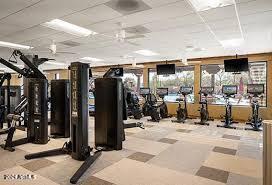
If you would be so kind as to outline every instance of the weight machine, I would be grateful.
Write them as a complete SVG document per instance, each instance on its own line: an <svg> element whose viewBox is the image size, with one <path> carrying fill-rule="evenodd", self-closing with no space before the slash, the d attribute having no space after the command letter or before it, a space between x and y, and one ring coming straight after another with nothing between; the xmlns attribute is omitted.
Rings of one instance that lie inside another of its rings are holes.
<svg viewBox="0 0 272 185"><path fill-rule="evenodd" d="M225 120L221 121L225 124L221 125L217 125L217 127L221 127L233 129L235 129L237 128L231 125L239 122L233 121L232 114L232 105L229 100L230 97L236 94L237 94L237 86L235 85L223 85L222 88L222 93L224 94L225 104Z"/></svg>
<svg viewBox="0 0 272 185"><path fill-rule="evenodd" d="M19 50L15 50L12 54L13 58L19 57L28 68L21 69L11 63L7 61L0 57L0 63L15 71L26 78L27 78L27 100L23 99L17 108L17 111L15 111L15 114L8 114L6 118L12 122L10 129L9 127L7 138L5 144L0 146L6 150L15 151L14 147L20 145L28 143L45 144L48 142L48 126L47 101L48 103L47 94L47 89L48 83L45 76L43 74L37 67L39 65L50 59L44 58L39 58L35 55L32 62ZM22 121L22 115L21 117L22 110L27 110L27 137L13 141L13 137L16 130L16 123Z"/></svg>
<svg viewBox="0 0 272 185"><path fill-rule="evenodd" d="M0 131L0 135L5 134L9 131L7 130L9 129L3 129L3 124L5 120L5 114L9 114L10 112L10 106L11 108L10 101L10 86L11 74L9 73L3 73L5 74L1 74L0 79L0 90L3 86L3 84L6 80L7 82L7 105L4 104L5 100L4 94L1 95L0 100ZM10 127L10 121L8 121L8 128Z"/></svg>
<svg viewBox="0 0 272 185"><path fill-rule="evenodd" d="M200 97L200 99L199 103L201 106L200 111L199 109L200 113L200 122L195 122L195 124L204 125L209 125L208 121L212 121L215 120L209 117L208 105L208 101L207 97L208 95L212 95L214 91L214 88L212 87L201 87L201 89L199 93ZM204 96L204 100L202 100L202 96Z"/></svg>
<svg viewBox="0 0 272 185"><path fill-rule="evenodd" d="M183 96L183 99L180 97L175 100L179 102L178 105L178 107L176 111L177 113L177 120L172 120L172 122L183 123L185 123L185 120L189 118L188 116L187 103L187 95L192 94L193 90L193 87L191 87L181 86L179 92L177 93ZM181 102L183 102L184 106L182 108Z"/></svg>
<svg viewBox="0 0 272 185"><path fill-rule="evenodd" d="M251 126L253 128L245 128L245 130L262 131L262 129L260 128L262 125L262 118L260 118L259 113L259 108L260 106L258 101L258 97L264 93L264 84L248 84L247 87L247 93L253 96L252 99L251 108L252 106L252 116L246 124Z"/></svg>
<svg viewBox="0 0 272 185"><path fill-rule="evenodd" d="M124 92L122 81L120 78L115 78L104 76L104 78L97 78L95 81L96 95L95 130L95 148L91 148L88 144L88 88L88 79L89 65L79 62L71 63L70 69L71 83L70 93L71 95L71 136L70 141L64 143L63 147L51 150L26 155L24 158L28 160L43 157L68 154L75 160L84 161L80 167L70 179L71 184L75 184L85 172L101 155L102 151L115 150L122 150L122 142L125 138L124 125L123 120L126 119ZM108 96L110 92L112 96ZM110 71L108 74L112 74Z"/></svg>

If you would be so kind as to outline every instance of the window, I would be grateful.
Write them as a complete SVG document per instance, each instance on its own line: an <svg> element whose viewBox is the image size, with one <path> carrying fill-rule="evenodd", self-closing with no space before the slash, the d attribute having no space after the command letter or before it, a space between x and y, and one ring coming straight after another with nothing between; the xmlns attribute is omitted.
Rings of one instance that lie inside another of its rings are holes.
<svg viewBox="0 0 272 185"><path fill-rule="evenodd" d="M54 79L59 79L60 78L60 74L59 73L55 73L54 75Z"/></svg>
<svg viewBox="0 0 272 185"><path fill-rule="evenodd" d="M124 69L124 73L122 78L124 83L125 88L126 88L134 92L135 92L139 93L140 87L143 87L143 70L141 69Z"/></svg>
<svg viewBox="0 0 272 185"><path fill-rule="evenodd" d="M261 106L266 106L266 70L266 62L250 62L249 65L249 72L242 72L239 74L235 74L227 72L224 72L224 65L201 65L201 86L204 87L211 86L209 87L214 87L214 94L209 98L209 102L213 104L224 104L225 102L222 92L222 85L238 85L238 92L234 98L230 98L230 102L234 105L250 105L250 99L247 93L247 84L265 84L265 92L262 98L259 98L259 102Z"/></svg>
<svg viewBox="0 0 272 185"><path fill-rule="evenodd" d="M156 88L162 87L163 88L168 88L169 93L168 96L165 96L164 100L170 102L176 102L176 99L179 97L178 92L181 86L194 86L194 66L187 66L183 67L176 67L176 73L174 74L162 76L163 75L157 75L156 70L157 69L149 69L149 86L151 89L152 93L156 93ZM189 95L188 94L187 99L189 103L193 103L194 101L194 93L193 93Z"/></svg>

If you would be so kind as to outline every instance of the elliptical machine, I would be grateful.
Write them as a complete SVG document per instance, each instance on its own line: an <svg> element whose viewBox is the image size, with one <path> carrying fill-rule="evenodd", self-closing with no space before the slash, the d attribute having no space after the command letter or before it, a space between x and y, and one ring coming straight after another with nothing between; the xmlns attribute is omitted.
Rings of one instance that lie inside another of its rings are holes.
<svg viewBox="0 0 272 185"><path fill-rule="evenodd" d="M237 86L235 85L223 85L222 89L222 93L226 96L224 96L225 102L225 120L221 121L222 122L225 124L221 125L217 125L217 127L222 127L226 128L235 129L237 128L231 125L239 122L233 121L232 114L232 105L229 100L230 97L236 94L237 94Z"/></svg>
<svg viewBox="0 0 272 185"><path fill-rule="evenodd" d="M143 115L145 116L149 116L152 118L147 121L159 122L160 120L160 116L158 111L157 100L154 94L151 93L150 88L140 88L140 95L144 97L145 98L145 102L142 108Z"/></svg>
<svg viewBox="0 0 272 185"><path fill-rule="evenodd" d="M214 88L212 87L201 87L201 89L199 93L200 95L200 100L199 104L201 104L201 107L199 111L200 111L200 122L195 122L195 124L204 125L209 125L208 121L212 121L215 120L209 117L208 104L207 96L210 95L212 95L214 91ZM205 97L203 101L202 99L202 94Z"/></svg>
<svg viewBox="0 0 272 185"><path fill-rule="evenodd" d="M253 95L252 100L251 106L252 108L252 116L246 124L251 126L253 128L245 128L245 130L262 131L262 129L260 128L262 125L262 118L259 117L259 108L258 97L262 94L264 93L264 84L248 84L247 87L247 93L248 93Z"/></svg>
<svg viewBox="0 0 272 185"><path fill-rule="evenodd" d="M163 118L167 118L169 117L168 112L167 104L165 103L164 98L167 94L168 96L168 88L157 88L157 95L162 99L162 103L159 106L160 115L163 120Z"/></svg>
<svg viewBox="0 0 272 185"><path fill-rule="evenodd" d="M172 122L183 123L185 123L185 120L188 119L187 101L187 97L185 97L193 92L193 87L191 87L181 86L179 91L178 94L183 96L183 98L180 97L175 100L179 102L178 105L178 107L176 111L177 113L177 120L172 120ZM184 106L182 108L181 102L183 102Z"/></svg>

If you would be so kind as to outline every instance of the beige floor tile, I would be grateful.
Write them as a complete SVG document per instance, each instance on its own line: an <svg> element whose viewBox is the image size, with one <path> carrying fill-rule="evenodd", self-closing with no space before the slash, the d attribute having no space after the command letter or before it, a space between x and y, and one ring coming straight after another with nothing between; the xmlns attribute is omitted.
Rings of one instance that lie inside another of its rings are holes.
<svg viewBox="0 0 272 185"><path fill-rule="evenodd" d="M17 149L13 152L11 152L4 150L1 147L0 149L0 171L7 170L5 169L11 168L17 165L21 165L27 163L28 163L28 161L24 159L24 155L28 154L24 151L19 149Z"/></svg>
<svg viewBox="0 0 272 185"><path fill-rule="evenodd" d="M186 141L179 141L172 145L166 150L157 155L147 162L147 163L174 170L182 172L190 173L191 174L195 174L209 155L213 147L212 146L195 143Z"/></svg>
<svg viewBox="0 0 272 185"><path fill-rule="evenodd" d="M262 161L243 157L229 155L213 152L212 152L203 165L206 166L231 172L234 173L247 176L258 178L262 177Z"/></svg>
<svg viewBox="0 0 272 185"><path fill-rule="evenodd" d="M101 156L100 157L102 160L107 161L111 163L114 163L120 161L120 160L129 156L134 153L136 152L128 149L123 148L122 150L114 151L116 150L112 151L103 151Z"/></svg>
<svg viewBox="0 0 272 185"><path fill-rule="evenodd" d="M140 131L142 132L135 133L133 136L134 137L150 140L156 141L160 139L165 138L163 137L171 133L175 132L175 129L168 128L166 127L161 127L155 126L150 128Z"/></svg>
<svg viewBox="0 0 272 185"><path fill-rule="evenodd" d="M16 167L11 168L4 171L0 172L0 184L3 185L24 185L39 185L37 184L46 185L56 185L58 184L54 182L49 179L46 178L41 176L36 173L30 171L20 166L16 166ZM18 180L6 180L4 179L4 175L9 175L7 174L30 175L34 175L35 177L34 179Z"/></svg>
<svg viewBox="0 0 272 185"><path fill-rule="evenodd" d="M228 180L227 185L263 185L262 178L251 178L253 177L244 176L236 174L230 173Z"/></svg>
<svg viewBox="0 0 272 185"><path fill-rule="evenodd" d="M114 185L114 184L104 180L98 178L94 176L92 176L88 178L83 182L82 181L81 185Z"/></svg>
<svg viewBox="0 0 272 185"><path fill-rule="evenodd" d="M94 176L107 181L120 185L182 185L225 185L222 183L214 181L204 178L184 173L181 173L173 170L167 169L144 163L133 160L127 159L122 159L122 160L114 164L95 174Z"/></svg>
<svg viewBox="0 0 272 185"><path fill-rule="evenodd" d="M185 124L181 123L167 122L162 122L164 123L159 123L159 125L157 126L163 127L167 127L177 129L182 129L193 130L199 128L199 125L190 124L184 123Z"/></svg>
<svg viewBox="0 0 272 185"><path fill-rule="evenodd" d="M147 140L134 137L127 137L127 139L124 143L123 141L123 148L136 151L141 152L147 153L152 155L156 155L165 150L170 146L172 145L155 141Z"/></svg>
<svg viewBox="0 0 272 185"><path fill-rule="evenodd" d="M166 138L174 139L183 141L187 141L201 144L205 144L213 146L217 146L227 148L233 149L237 149L238 147L239 141L233 140L229 140L221 138L215 137L211 137L197 134L193 133L185 133L175 132L177 133L173 133L166 136Z"/></svg>

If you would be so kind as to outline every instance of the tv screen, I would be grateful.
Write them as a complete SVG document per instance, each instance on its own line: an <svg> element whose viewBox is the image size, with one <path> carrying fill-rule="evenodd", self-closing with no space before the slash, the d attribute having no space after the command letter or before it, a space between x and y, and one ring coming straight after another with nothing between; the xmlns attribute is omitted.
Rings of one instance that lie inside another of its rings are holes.
<svg viewBox="0 0 272 185"><path fill-rule="evenodd" d="M163 64L161 65L157 65L157 75L164 75L171 74L175 74L175 64Z"/></svg>
<svg viewBox="0 0 272 185"><path fill-rule="evenodd" d="M264 87L265 89L264 84L248 84L247 87L247 93L252 94L258 94L256 95L260 94L263 94L264 92Z"/></svg>
<svg viewBox="0 0 272 185"><path fill-rule="evenodd" d="M232 95L237 94L237 86L235 85L223 85L222 88L222 93L228 95Z"/></svg>
<svg viewBox="0 0 272 185"><path fill-rule="evenodd" d="M140 95L149 95L151 91L150 92L150 88L140 88Z"/></svg>
<svg viewBox="0 0 272 185"><path fill-rule="evenodd" d="M168 88L157 88L157 94L160 96L164 96L168 95Z"/></svg>
<svg viewBox="0 0 272 185"><path fill-rule="evenodd" d="M248 59L249 58L241 58L237 59L234 59L224 60L224 64L225 72L238 72L247 71L249 70Z"/></svg>

